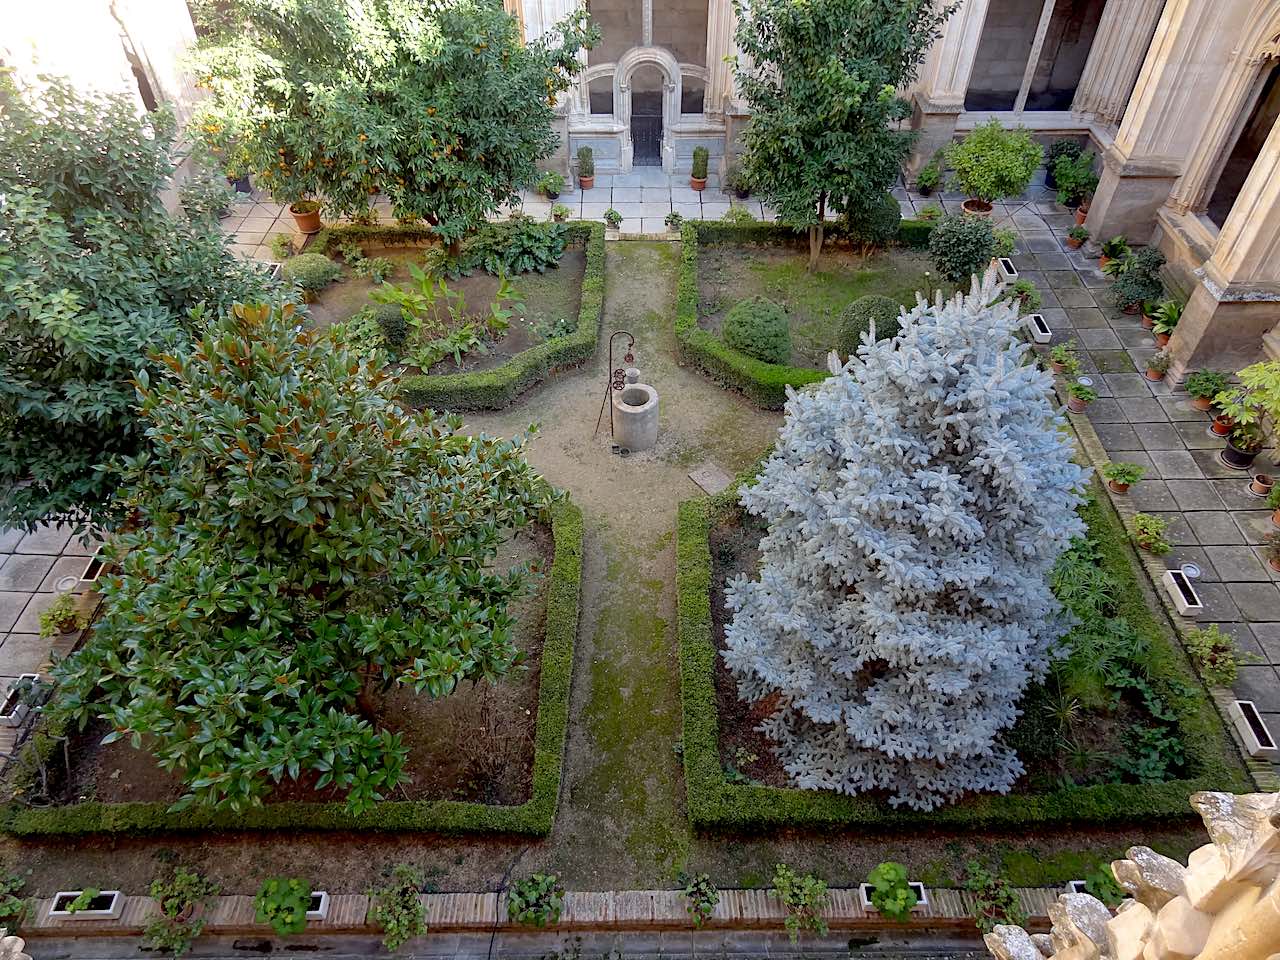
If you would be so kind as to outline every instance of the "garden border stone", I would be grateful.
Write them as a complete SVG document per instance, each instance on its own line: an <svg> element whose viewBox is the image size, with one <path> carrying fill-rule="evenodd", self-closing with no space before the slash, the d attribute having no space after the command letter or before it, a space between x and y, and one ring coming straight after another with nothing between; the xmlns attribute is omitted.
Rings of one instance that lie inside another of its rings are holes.
<svg viewBox="0 0 1280 960"><path fill-rule="evenodd" d="M1188 694L1171 700L1194 777L1155 784L1104 784L1039 793L979 796L926 813L898 809L870 798L728 782L721 768L715 674L717 651L711 619L711 559L708 536L716 518L737 510L737 483L718 496L681 502L677 525L677 617L683 720L683 757L689 818L695 828L705 830L752 830L781 827L943 828L964 831L996 827L1025 828L1034 825L1080 824L1109 825L1138 822L1193 820L1186 797L1201 789L1243 792L1253 789L1210 698L1149 608L1134 573L1127 534L1095 482L1089 529L1098 542L1104 567L1120 581L1121 612L1152 645L1152 675L1187 684Z"/></svg>
<svg viewBox="0 0 1280 960"><path fill-rule="evenodd" d="M321 803L285 802L254 807L240 813L197 806L174 812L161 802L104 803L93 801L35 809L12 801L0 810L0 835L37 836L179 832L221 829L250 830L359 830L507 834L545 836L551 831L558 804L568 720L574 649L578 627L581 586L583 518L580 508L566 497L550 507L554 547L546 598L545 629L538 693L531 795L523 804L503 806L450 800L382 801L359 815L350 814L343 802ZM61 731L36 729L34 749L51 752Z"/></svg>

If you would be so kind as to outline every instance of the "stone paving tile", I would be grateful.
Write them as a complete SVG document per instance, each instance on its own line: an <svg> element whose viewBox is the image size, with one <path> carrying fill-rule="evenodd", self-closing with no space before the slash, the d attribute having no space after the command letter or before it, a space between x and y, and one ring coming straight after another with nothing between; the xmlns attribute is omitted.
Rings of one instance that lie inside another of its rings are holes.
<svg viewBox="0 0 1280 960"><path fill-rule="evenodd" d="M1280 622L1255 622L1250 625L1252 632L1266 662L1273 664L1280 664Z"/></svg>
<svg viewBox="0 0 1280 960"><path fill-rule="evenodd" d="M1185 514L1184 519L1191 528L1199 543L1206 545L1237 545L1246 543L1246 539L1231 513L1224 511L1210 511Z"/></svg>
<svg viewBox="0 0 1280 960"><path fill-rule="evenodd" d="M1095 430L1107 451L1142 450L1142 445L1133 425L1126 423L1100 423L1095 425Z"/></svg>
<svg viewBox="0 0 1280 960"><path fill-rule="evenodd" d="M1211 483L1205 480L1176 480L1172 479L1165 482L1179 508L1185 512L1223 510L1225 506Z"/></svg>
<svg viewBox="0 0 1280 960"><path fill-rule="evenodd" d="M1148 511L1157 517L1166 521L1169 525L1166 531L1166 539L1174 546L1194 545L1200 543L1192 526L1185 515L1179 511L1164 512L1156 510ZM1234 531L1234 523L1231 527Z"/></svg>
<svg viewBox="0 0 1280 960"><path fill-rule="evenodd" d="M1248 481L1238 477L1224 479L1214 479L1210 481L1213 485L1215 490L1228 510L1248 510L1258 507L1262 500L1250 492Z"/></svg>
<svg viewBox="0 0 1280 960"><path fill-rule="evenodd" d="M1201 479L1203 475L1191 454L1184 449L1176 450L1148 450L1148 457L1151 461L1155 470L1162 479ZM1145 401L1132 401L1137 404Z"/></svg>
<svg viewBox="0 0 1280 960"><path fill-rule="evenodd" d="M1207 620L1224 621L1236 621L1240 619L1239 609L1234 602L1229 591L1229 585L1221 583L1207 583L1197 582L1196 590L1204 607L1202 617Z"/></svg>
<svg viewBox="0 0 1280 960"><path fill-rule="evenodd" d="M12 552L22 554L58 555L65 548L71 537L72 529L68 524L39 524L32 532L26 534Z"/></svg>
<svg viewBox="0 0 1280 960"><path fill-rule="evenodd" d="M0 632L7 632L12 629L30 599L30 592L0 591Z"/></svg>
<svg viewBox="0 0 1280 960"><path fill-rule="evenodd" d="M48 658L51 647L51 643L36 632L28 633L12 632L0 644L0 676L15 677L21 674L38 672Z"/></svg>
<svg viewBox="0 0 1280 960"><path fill-rule="evenodd" d="M1146 398L1150 396L1150 391L1146 381L1141 375L1129 373L1105 373L1102 377L1115 397L1133 397Z"/></svg>
<svg viewBox="0 0 1280 960"><path fill-rule="evenodd" d="M1251 547L1242 546L1207 546L1205 552L1222 580L1244 582L1257 581L1270 582L1265 566L1259 559Z"/></svg>
<svg viewBox="0 0 1280 960"><path fill-rule="evenodd" d="M4 566L0 568L0 591L12 592L17 591L34 591L38 589L52 566L55 558L51 556L41 555L14 555L8 558Z"/></svg>
<svg viewBox="0 0 1280 960"><path fill-rule="evenodd" d="M1239 667L1239 675L1234 688L1240 698L1254 701L1260 709L1270 712L1280 712L1280 680L1275 667L1263 664L1252 665L1246 664Z"/></svg>
<svg viewBox="0 0 1280 960"><path fill-rule="evenodd" d="M1244 619L1248 621L1272 621L1280 619L1280 588L1268 580L1264 582L1229 582L1228 588L1232 598Z"/></svg>
<svg viewBox="0 0 1280 960"><path fill-rule="evenodd" d="M1134 430L1144 448L1150 451L1166 451L1173 450L1185 452L1185 448L1182 444L1180 435L1170 422L1142 422L1134 424Z"/></svg>
<svg viewBox="0 0 1280 960"><path fill-rule="evenodd" d="M1243 535L1250 544L1262 544L1268 535L1274 531L1275 527L1271 520L1271 510L1263 510L1257 511L1232 511L1230 515Z"/></svg>
<svg viewBox="0 0 1280 960"><path fill-rule="evenodd" d="M1128 494L1131 498L1136 509L1143 512L1178 509L1177 504L1164 481L1148 479L1144 479L1133 485ZM1191 521L1190 514L1187 522ZM1200 542L1205 542L1202 538Z"/></svg>

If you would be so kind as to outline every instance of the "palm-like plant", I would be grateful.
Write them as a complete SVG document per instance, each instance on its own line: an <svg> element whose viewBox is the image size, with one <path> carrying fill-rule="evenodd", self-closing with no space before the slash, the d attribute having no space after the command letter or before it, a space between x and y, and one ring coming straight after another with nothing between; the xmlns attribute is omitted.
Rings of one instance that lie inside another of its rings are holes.
<svg viewBox="0 0 1280 960"><path fill-rule="evenodd" d="M1160 334L1171 334L1176 327L1179 321L1184 308L1182 304L1175 300L1169 299L1161 302L1151 314L1154 320L1153 332Z"/></svg>

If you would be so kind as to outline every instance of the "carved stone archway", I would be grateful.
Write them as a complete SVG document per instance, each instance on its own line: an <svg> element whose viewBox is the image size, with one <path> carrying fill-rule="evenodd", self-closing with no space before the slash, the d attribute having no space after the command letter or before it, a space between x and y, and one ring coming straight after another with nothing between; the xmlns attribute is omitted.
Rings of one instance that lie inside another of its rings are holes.
<svg viewBox="0 0 1280 960"><path fill-rule="evenodd" d="M631 137L632 95L632 80L636 71L645 66L655 66L662 75L663 93L662 106L663 132L661 147L662 169L669 174L674 171L675 157L673 131L680 119L681 81L680 66L669 50L655 46L630 48L618 61L614 73L614 120L623 129L621 165L624 171L632 170L633 148Z"/></svg>

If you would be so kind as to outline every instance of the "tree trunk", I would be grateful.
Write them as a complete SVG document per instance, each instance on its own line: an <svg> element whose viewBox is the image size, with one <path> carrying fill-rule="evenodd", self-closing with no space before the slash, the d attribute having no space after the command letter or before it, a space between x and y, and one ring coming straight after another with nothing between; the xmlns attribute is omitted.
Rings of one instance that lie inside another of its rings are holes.
<svg viewBox="0 0 1280 960"><path fill-rule="evenodd" d="M460 238L449 242L447 249L447 254L450 259L457 259L461 253L462 239Z"/></svg>
<svg viewBox="0 0 1280 960"><path fill-rule="evenodd" d="M820 195L818 206L818 218L817 223L809 227L809 243L810 253L807 270L812 273L816 268L824 238L825 216L825 193Z"/></svg>

